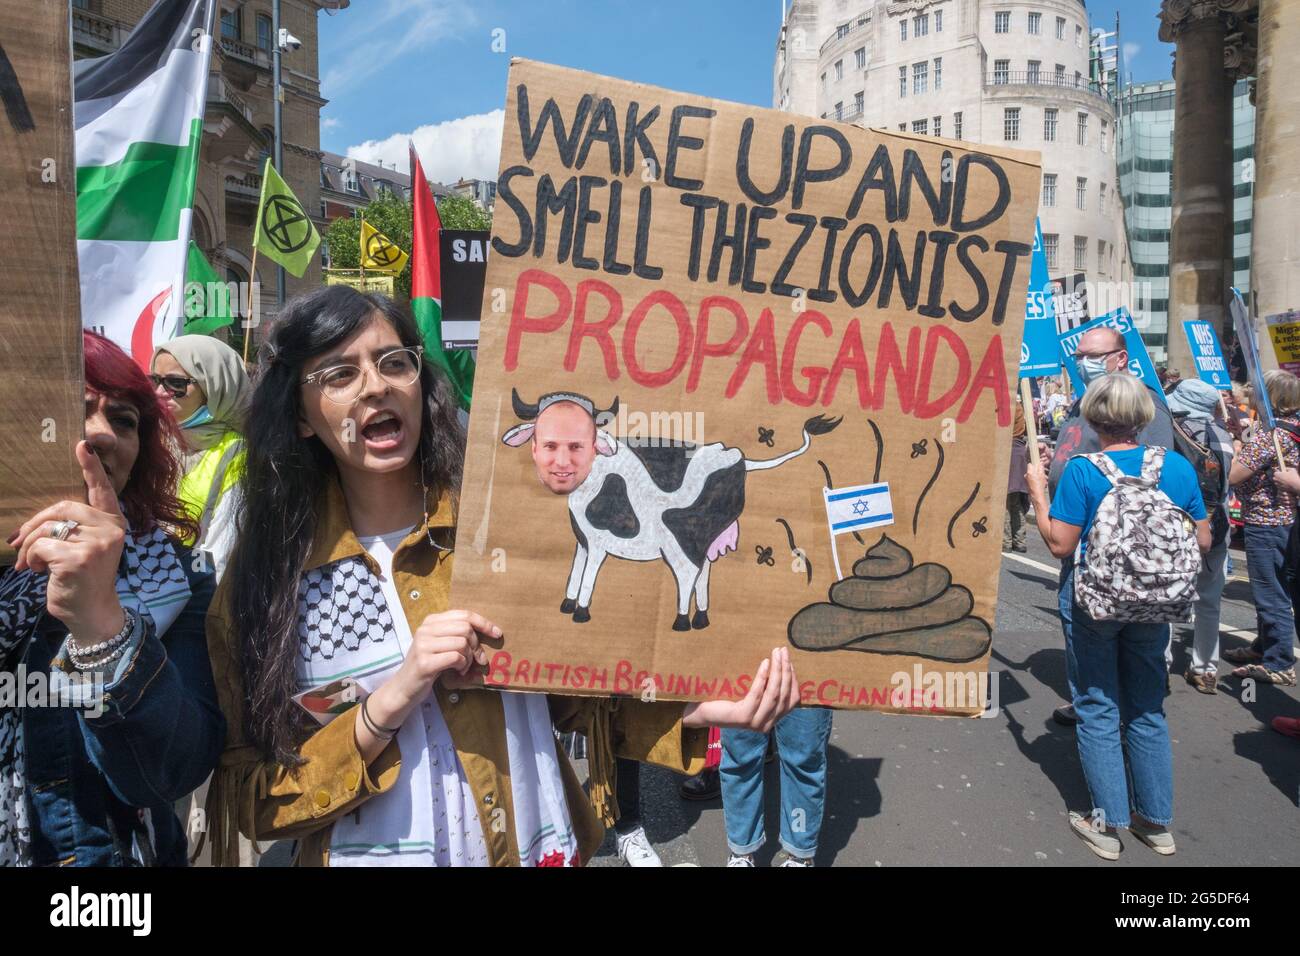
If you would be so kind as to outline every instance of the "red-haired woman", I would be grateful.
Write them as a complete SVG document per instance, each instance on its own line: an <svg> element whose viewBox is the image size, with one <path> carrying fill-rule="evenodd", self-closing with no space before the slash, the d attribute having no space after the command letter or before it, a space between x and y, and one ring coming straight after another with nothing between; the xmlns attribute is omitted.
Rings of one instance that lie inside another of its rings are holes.
<svg viewBox="0 0 1300 956"><path fill-rule="evenodd" d="M184 865L187 838L170 805L199 785L215 765L226 731L217 703L204 639L204 619L213 589L211 574L197 570L178 538L195 531L175 493L180 467L168 449L177 426L162 408L147 377L119 347L89 331L85 335L85 439L75 449L88 491L87 502L63 501L31 517L8 538L18 557L0 576L0 669L22 676L14 685L27 693L0 712L0 865Z"/></svg>

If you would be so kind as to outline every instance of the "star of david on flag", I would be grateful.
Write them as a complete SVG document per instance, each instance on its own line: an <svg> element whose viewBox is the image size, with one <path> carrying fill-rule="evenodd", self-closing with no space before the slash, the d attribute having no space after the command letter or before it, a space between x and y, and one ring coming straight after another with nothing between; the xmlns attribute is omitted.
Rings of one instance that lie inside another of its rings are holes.
<svg viewBox="0 0 1300 956"><path fill-rule="evenodd" d="M832 489L824 487L823 494L837 577L841 578L836 543L836 536L868 527L883 526L895 523L888 482L870 484Z"/></svg>

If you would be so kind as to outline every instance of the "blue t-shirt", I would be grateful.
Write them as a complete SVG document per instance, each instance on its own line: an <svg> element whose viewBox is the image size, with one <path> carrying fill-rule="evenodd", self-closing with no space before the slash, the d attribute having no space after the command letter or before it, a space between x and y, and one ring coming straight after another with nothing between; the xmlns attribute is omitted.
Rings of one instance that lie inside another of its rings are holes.
<svg viewBox="0 0 1300 956"><path fill-rule="evenodd" d="M1086 550L1087 540L1097 509L1112 486L1108 478L1087 458L1080 456L1069 460L1063 472L1051 505L1049 517L1081 528L1081 557ZM1157 488L1166 494L1176 507L1183 509L1196 521L1207 517L1195 470L1183 455L1167 449ZM1135 477L1140 476L1145 447L1140 446L1133 449L1106 453L1122 473Z"/></svg>

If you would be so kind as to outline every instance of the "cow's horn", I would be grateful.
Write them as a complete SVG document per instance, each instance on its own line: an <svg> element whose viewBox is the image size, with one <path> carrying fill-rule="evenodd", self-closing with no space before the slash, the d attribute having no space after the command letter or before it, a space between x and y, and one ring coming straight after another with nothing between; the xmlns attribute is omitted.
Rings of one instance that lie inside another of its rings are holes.
<svg viewBox="0 0 1300 956"><path fill-rule="evenodd" d="M512 403L514 411L517 417L524 421L530 421L535 420L538 414L538 403L529 404L524 402L520 397L516 389L512 388Z"/></svg>

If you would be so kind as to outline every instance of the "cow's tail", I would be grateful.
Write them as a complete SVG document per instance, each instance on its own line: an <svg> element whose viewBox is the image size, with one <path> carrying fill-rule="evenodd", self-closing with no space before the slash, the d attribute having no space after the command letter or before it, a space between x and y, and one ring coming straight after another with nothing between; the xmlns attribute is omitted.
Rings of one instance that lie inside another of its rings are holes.
<svg viewBox="0 0 1300 956"><path fill-rule="evenodd" d="M774 468L805 453L811 445L812 436L829 433L840 424L842 417L830 418L819 415L805 421L803 429L803 443L799 448L775 458L763 460L744 459L746 471L764 470Z"/></svg>

